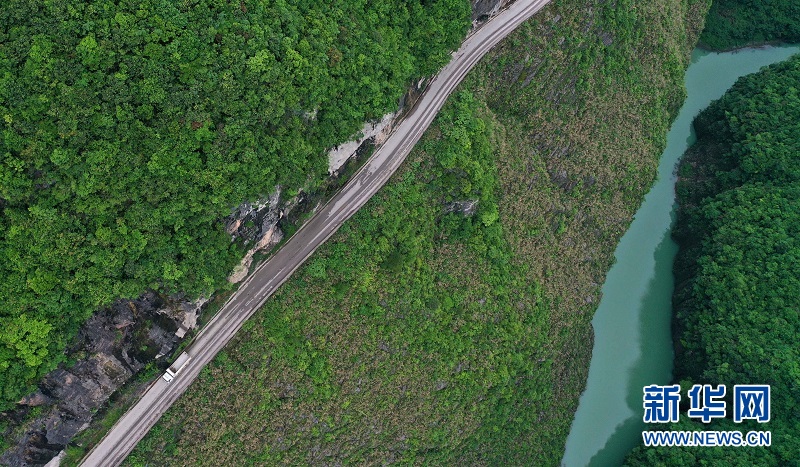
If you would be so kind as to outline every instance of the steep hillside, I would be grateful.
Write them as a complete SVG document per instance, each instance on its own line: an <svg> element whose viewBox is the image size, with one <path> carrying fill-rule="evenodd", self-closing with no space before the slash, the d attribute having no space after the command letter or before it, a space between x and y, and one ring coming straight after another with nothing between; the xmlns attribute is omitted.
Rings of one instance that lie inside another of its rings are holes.
<svg viewBox="0 0 800 467"><path fill-rule="evenodd" d="M673 0L661 2L559 0L552 3L485 58L461 86L395 178L350 221L273 297L134 451L127 463L134 465L202 464L374 464L388 462L481 465L557 465L586 378L591 349L591 318L617 242L652 182L670 122L682 100L682 77L710 2Z"/></svg>

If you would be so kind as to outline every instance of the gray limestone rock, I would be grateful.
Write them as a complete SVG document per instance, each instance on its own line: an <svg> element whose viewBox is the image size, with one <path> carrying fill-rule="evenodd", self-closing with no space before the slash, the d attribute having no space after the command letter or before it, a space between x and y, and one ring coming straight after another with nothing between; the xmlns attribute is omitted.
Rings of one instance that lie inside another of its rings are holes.
<svg viewBox="0 0 800 467"><path fill-rule="evenodd" d="M506 0L471 0L472 12L472 21L480 21L496 14L503 5L510 3Z"/></svg>
<svg viewBox="0 0 800 467"><path fill-rule="evenodd" d="M10 449L0 455L0 464L18 467L45 464L60 453L74 436L88 426L96 412L104 406L113 393L150 362L172 352L180 341L177 332L196 325L197 315L204 301L192 301L180 296L164 297L151 291L135 300L120 300L94 315L83 325L73 346L68 352L76 362L71 366L57 368L43 378L37 391L22 399L16 410L0 414L0 421L6 421L13 427L22 422L33 406L38 407L41 414L25 423ZM3 436L10 436L10 428Z"/></svg>

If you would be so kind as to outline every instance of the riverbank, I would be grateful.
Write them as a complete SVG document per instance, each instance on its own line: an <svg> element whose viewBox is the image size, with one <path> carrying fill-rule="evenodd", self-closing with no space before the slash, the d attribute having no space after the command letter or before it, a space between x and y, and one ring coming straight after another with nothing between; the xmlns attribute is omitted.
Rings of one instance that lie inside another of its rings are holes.
<svg viewBox="0 0 800 467"><path fill-rule="evenodd" d="M773 48L742 49L731 53L712 53L696 50L686 74L687 98L669 133L667 148L661 158L657 181L646 197L633 222L617 248L615 265L611 270L603 287L603 299L593 321L595 342L587 386L572 427L564 460L566 466L600 466L619 465L629 450L641 442L642 420L642 387L651 384L668 384L672 378L672 338L670 327L672 317L673 261L677 247L670 235L674 213L674 188L676 163L695 139L692 121L697 113L723 94L739 77L756 71L762 66L787 58L800 48Z"/></svg>
<svg viewBox="0 0 800 467"><path fill-rule="evenodd" d="M800 321L797 314L800 271L800 221L797 159L800 148L800 99L796 91L800 82L800 54L740 79L724 96L704 110L693 122L699 138L682 159L677 187L679 210L673 233L681 248L674 267L677 284L673 297L675 317L674 340L681 343L675 357L675 379L684 389L696 384L724 385L728 391L727 416L701 422L682 413L679 427L656 426L652 429L758 432L769 432L769 447L722 447L714 449L658 448L636 448L628 458L629 465L651 465L655 458L665 465L720 464L779 466L794 464L800 456L800 445L795 438L800 428L794 367L800 357L796 343ZM765 404L752 407L757 419L736 420L734 413L739 402L732 387L739 384L767 385L769 397Z"/></svg>

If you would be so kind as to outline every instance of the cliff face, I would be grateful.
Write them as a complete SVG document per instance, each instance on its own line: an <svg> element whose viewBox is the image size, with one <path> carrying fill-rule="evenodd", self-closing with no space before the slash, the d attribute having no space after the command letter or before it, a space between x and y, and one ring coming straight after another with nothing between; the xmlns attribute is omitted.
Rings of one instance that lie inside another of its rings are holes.
<svg viewBox="0 0 800 467"><path fill-rule="evenodd" d="M7 421L22 421L33 409L39 415L19 427L14 446L0 457L0 464L14 466L34 465L46 463L61 451L78 432L86 428L96 412L117 389L152 362L161 361L175 349L187 327L194 324L203 302L174 298L166 298L151 292L134 301L120 300L91 317L82 328L76 341L67 353L77 360L74 365L59 368L50 373L40 382L38 390L21 400L16 410L1 416Z"/></svg>
<svg viewBox="0 0 800 467"><path fill-rule="evenodd" d="M472 8L472 21L480 21L495 14L503 6L512 2L508 0L472 0L471 4Z"/></svg>

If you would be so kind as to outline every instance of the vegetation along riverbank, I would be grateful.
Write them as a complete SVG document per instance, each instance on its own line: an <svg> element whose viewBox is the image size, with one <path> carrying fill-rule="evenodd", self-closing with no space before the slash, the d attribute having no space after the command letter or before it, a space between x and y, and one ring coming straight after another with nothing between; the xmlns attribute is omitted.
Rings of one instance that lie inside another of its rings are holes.
<svg viewBox="0 0 800 467"><path fill-rule="evenodd" d="M800 172L797 168L800 141L800 55L790 59L740 79L720 100L716 101L697 117L694 124L698 139L681 162L677 187L679 210L673 236L681 247L674 266L676 285L674 296L675 383L679 383L684 394L693 384L727 385L728 416L706 424L688 418L683 404L680 423L651 428L657 430L771 431L772 447L660 448L637 448L628 456L627 465L756 465L773 466L792 465L800 456L797 434L800 430L800 406L797 399L799 350L797 346L800 274ZM749 419L737 424L732 421L733 387L737 384L767 384L771 386L771 419L765 425Z"/></svg>
<svg viewBox="0 0 800 467"><path fill-rule="evenodd" d="M733 384L770 384L772 388L772 420L767 424L731 422L732 414L705 424L687 418L684 406L680 424L661 427L670 430L767 430L772 432L771 448L635 448L626 460L629 465L692 465L701 463L739 465L790 465L800 457L797 390L798 378L796 337L800 323L798 316L799 240L797 155L800 146L800 57L795 57L740 79L725 95L700 114L694 122L698 140L682 159L676 189L679 208L673 236L681 247L674 265L675 279L673 333L675 348L675 379L684 393L694 384L725 384L729 391L727 399L730 408ZM778 0L759 2L723 0L712 4L701 40L706 47L728 49L754 44L800 41L800 23L795 2Z"/></svg>
<svg viewBox="0 0 800 467"><path fill-rule="evenodd" d="M700 39L701 45L712 50L730 50L743 47L779 42L790 43L800 43L800 8L795 0L763 0L759 1L741 0L714 0L709 11L705 28Z"/></svg>

